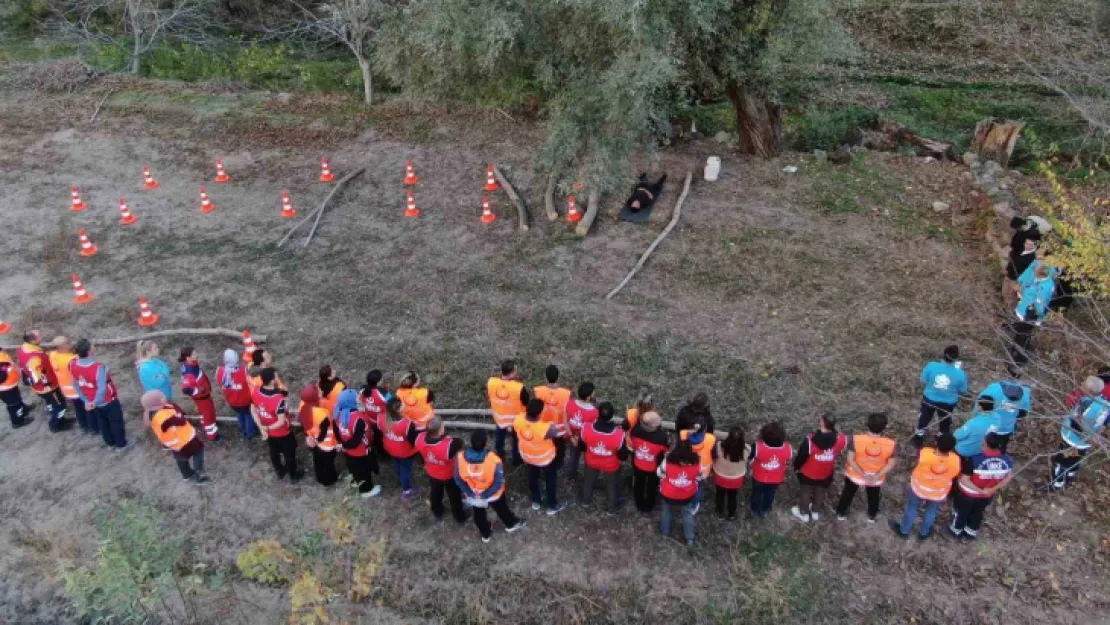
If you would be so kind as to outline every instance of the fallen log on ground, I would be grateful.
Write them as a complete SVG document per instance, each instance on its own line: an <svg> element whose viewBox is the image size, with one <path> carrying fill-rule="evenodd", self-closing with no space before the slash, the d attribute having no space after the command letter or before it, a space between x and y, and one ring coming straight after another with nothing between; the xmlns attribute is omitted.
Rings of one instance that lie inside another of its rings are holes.
<svg viewBox="0 0 1110 625"><path fill-rule="evenodd" d="M519 229L526 232L529 228L529 223L527 210L522 200L513 187L502 173L498 167L494 166L494 174L498 182L504 190L516 207L518 213L519 223Z"/></svg>
<svg viewBox="0 0 1110 625"><path fill-rule="evenodd" d="M931 156L938 159L947 158L954 161L958 160L953 144L946 142L921 136L912 130L900 124L885 119L880 125L881 131L887 134L898 143L905 142L915 145L918 156Z"/></svg>
<svg viewBox="0 0 1110 625"><path fill-rule="evenodd" d="M222 328L181 328L183 329L163 330L136 335L116 338L102 339L89 339L93 346L116 345L130 343L155 338L174 336L222 336L242 340L242 331ZM257 342L265 342L266 335L252 334L253 339ZM16 349L21 345L0 345L4 349ZM43 347L53 347L53 343L43 343Z"/></svg>
<svg viewBox="0 0 1110 625"><path fill-rule="evenodd" d="M586 236L598 214L600 201L600 192L596 190L591 190L588 196L587 208L583 218L579 221L575 231L578 236Z"/></svg>
<svg viewBox="0 0 1110 625"><path fill-rule="evenodd" d="M553 170L549 175L547 186L545 193L545 212L546 216L549 221L558 221L559 215L555 207L554 196L558 174L558 170Z"/></svg>
<svg viewBox="0 0 1110 625"><path fill-rule="evenodd" d="M648 258L679 221L683 204L688 194L692 180L693 171L688 171L685 177L683 189L677 201L670 221L664 229L641 256L638 262L620 283L611 291L606 295L606 299L612 299L632 278L643 266Z"/></svg>
<svg viewBox="0 0 1110 625"><path fill-rule="evenodd" d="M362 166L349 173L336 183L335 187L331 191L325 198L319 207L292 227L286 235L281 239L277 245L279 247L283 246L296 230L315 217L313 225L302 247L307 247L315 232L321 217L334 196L351 180L365 171L366 166Z"/></svg>

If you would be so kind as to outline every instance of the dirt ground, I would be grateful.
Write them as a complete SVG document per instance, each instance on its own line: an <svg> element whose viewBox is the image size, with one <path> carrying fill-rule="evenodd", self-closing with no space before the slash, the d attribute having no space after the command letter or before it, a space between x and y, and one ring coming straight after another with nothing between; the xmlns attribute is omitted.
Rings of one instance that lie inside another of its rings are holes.
<svg viewBox="0 0 1110 625"><path fill-rule="evenodd" d="M224 326L264 333L284 378L294 388L311 381L319 364L330 363L350 382L372 368L419 371L445 408L484 407L483 382L503 358L517 358L534 384L547 363L558 363L569 382L594 381L600 397L622 407L650 386L668 419L697 391L708 391L719 423L755 431L765 420L781 419L798 440L822 410L834 410L850 432L870 410L889 410L897 436L907 440L915 417L920 367L950 342L960 343L975 388L994 378L997 279L972 233L975 224L932 214L930 203L943 197L958 213L967 202L959 165L867 154L868 171L899 182L897 205L844 213L817 208L814 195L838 173L804 155L757 163L726 154L719 183L694 182L679 225L630 285L611 302L604 299L669 217L683 173L722 148L711 141L681 144L643 168L670 174L668 187L648 227L616 221L617 197L609 197L593 232L584 239L542 217L543 174L531 168L537 128L492 114L390 106L370 115L331 100L126 84L110 97L94 125L87 120L103 90L58 96L11 91L0 98L0 173L7 252L0 278L0 317L53 334L102 338L136 333L136 298L147 296L164 328ZM656 519L572 507L554 519L528 512L522 471L512 474L513 507L531 521L526 531L482 545L473 527L434 526L421 502L400 503L395 479L386 465L384 497L363 503L375 516L364 538L386 536L389 551L371 601L347 607L351 622L810 623L1097 623L1108 619L1105 475L1093 468L1075 493L1049 500L1032 492L1038 463L991 509L983 539L975 544L901 542L884 525L901 510L907 471L898 471L886 489L880 523L868 526L858 508L848 522L802 526L788 516L795 489L782 490L771 524L725 523L703 508L695 550L658 537ZM206 451L213 485L201 490L181 482L170 460L139 427L133 349L104 347L99 354L114 368L139 446L124 455L108 454L93 440L48 433L42 418L25 430L0 429L0 623L73 622L58 576L60 562L88 562L98 546L92 510L128 498L150 499L174 518L173 531L187 532L194 560L232 572L197 621L273 624L289 617L288 591L259 585L233 573L236 554L254 539L297 540L343 492L275 482L262 444L243 442L234 431ZM369 168L340 198L308 248L275 246L290 224L279 217L282 188L305 214L330 190L314 180L324 153L338 177L362 163ZM506 195L494 194L495 224L478 221L485 163L502 165L530 207L533 229L520 235ZM418 169L420 219L403 219L403 161L412 158ZM1048 425L1015 441L1019 464L1053 444ZM231 340L195 341L209 373ZM97 300L81 308L72 305L71 273L78 273ZM77 254L76 230L84 226L101 252L91 259ZM125 197L140 221L127 229L117 225L119 197ZM198 211L197 187L206 186L218 210L206 215ZM70 184L78 185L90 209L68 212ZM141 166L150 165L162 188L142 191ZM234 180L225 186L210 182L217 157ZM166 340L163 352L173 357L185 341Z"/></svg>

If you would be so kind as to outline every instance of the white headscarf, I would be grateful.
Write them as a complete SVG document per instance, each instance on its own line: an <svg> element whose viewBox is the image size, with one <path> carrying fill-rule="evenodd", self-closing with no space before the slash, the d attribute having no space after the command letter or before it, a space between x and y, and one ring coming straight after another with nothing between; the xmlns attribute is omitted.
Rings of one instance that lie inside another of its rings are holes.
<svg viewBox="0 0 1110 625"><path fill-rule="evenodd" d="M226 349L223 353L223 362L224 368L223 375L220 382L223 388L229 388L233 385L232 374L238 370L239 362L239 355L232 349Z"/></svg>

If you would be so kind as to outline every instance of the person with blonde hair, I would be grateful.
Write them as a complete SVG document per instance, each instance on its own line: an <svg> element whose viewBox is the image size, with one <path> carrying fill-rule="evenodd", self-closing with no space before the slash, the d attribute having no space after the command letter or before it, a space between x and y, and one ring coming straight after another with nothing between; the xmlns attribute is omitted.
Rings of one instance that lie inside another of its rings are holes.
<svg viewBox="0 0 1110 625"><path fill-rule="evenodd" d="M60 390L73 409L77 424L83 434L94 436L100 436L98 420L85 410L84 403L74 383L73 376L69 369L69 363L77 357L68 338L64 336L56 336L52 342L55 348L48 353L48 358L58 380Z"/></svg>
<svg viewBox="0 0 1110 625"><path fill-rule="evenodd" d="M139 340L136 347L137 357L135 363L141 387L145 391L160 390L168 402L173 396L172 387L171 372L168 364L158 356L161 354L159 344L149 340Z"/></svg>

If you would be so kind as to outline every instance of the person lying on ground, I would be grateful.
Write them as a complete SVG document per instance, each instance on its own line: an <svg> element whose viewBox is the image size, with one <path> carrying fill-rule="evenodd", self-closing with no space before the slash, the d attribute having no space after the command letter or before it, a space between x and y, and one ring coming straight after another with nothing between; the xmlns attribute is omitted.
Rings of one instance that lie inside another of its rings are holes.
<svg viewBox="0 0 1110 625"><path fill-rule="evenodd" d="M637 212L651 207L662 192L667 178L667 174L663 174L655 183L648 183L646 179L646 173L643 173L639 176L637 184L626 202L626 206L633 212Z"/></svg>

